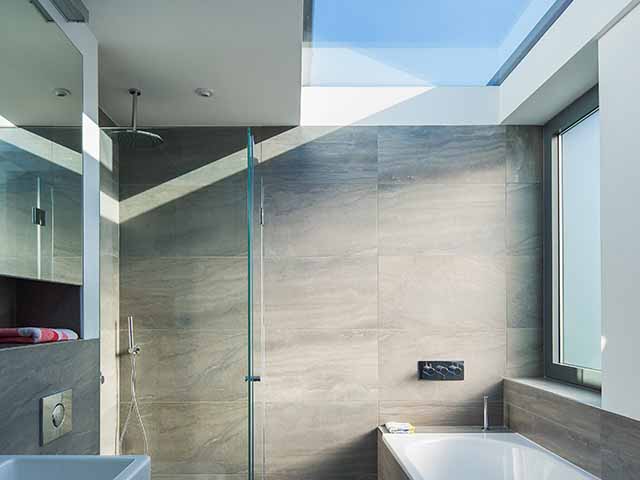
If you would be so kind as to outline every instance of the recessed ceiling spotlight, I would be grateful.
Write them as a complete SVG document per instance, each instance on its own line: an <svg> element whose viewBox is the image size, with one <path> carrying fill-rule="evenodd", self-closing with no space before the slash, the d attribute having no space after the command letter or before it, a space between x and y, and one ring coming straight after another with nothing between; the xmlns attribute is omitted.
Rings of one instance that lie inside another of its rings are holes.
<svg viewBox="0 0 640 480"><path fill-rule="evenodd" d="M65 88L56 88L53 90L53 94L57 97L63 98L71 95L71 91Z"/></svg>
<svg viewBox="0 0 640 480"><path fill-rule="evenodd" d="M195 88L195 93L199 96L206 98L209 98L213 96L213 92L211 89L205 88Z"/></svg>

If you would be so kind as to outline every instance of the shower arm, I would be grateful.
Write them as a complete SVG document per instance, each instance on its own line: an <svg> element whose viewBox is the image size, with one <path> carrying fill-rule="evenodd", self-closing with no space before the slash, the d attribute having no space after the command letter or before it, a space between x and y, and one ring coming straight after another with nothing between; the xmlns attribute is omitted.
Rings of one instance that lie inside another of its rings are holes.
<svg viewBox="0 0 640 480"><path fill-rule="evenodd" d="M138 98L141 94L140 90L136 88L132 88L128 90L132 97L132 110L131 125L131 129L134 133L137 132L137 116L138 102Z"/></svg>

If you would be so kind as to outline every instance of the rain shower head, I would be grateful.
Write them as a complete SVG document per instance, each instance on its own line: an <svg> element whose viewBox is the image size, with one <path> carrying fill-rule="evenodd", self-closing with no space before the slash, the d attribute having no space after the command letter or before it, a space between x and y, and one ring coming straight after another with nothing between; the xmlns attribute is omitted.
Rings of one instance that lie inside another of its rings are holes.
<svg viewBox="0 0 640 480"><path fill-rule="evenodd" d="M134 149L138 148L145 149L152 148L160 145L165 142L160 135L147 131L138 129L137 124L138 98L141 94L140 90L136 88L132 88L127 91L132 97L132 108L131 127L124 129L117 129L112 131L117 137L121 144Z"/></svg>

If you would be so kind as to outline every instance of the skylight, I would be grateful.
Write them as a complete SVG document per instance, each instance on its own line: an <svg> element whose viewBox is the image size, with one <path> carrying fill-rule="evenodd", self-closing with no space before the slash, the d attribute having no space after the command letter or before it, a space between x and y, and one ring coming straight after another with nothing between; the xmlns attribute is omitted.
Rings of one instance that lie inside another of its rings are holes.
<svg viewBox="0 0 640 480"><path fill-rule="evenodd" d="M571 2L571 0L320 0L305 0L305 15L303 57L303 85L310 86L470 86L500 84Z"/></svg>

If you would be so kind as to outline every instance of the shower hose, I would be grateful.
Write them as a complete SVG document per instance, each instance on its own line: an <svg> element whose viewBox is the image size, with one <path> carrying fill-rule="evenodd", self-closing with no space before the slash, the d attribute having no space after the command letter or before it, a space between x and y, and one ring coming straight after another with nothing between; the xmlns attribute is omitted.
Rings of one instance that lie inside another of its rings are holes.
<svg viewBox="0 0 640 480"><path fill-rule="evenodd" d="M119 440L120 448L120 452L122 452L124 438L128 429L131 418L134 412L140 424L144 442L144 454L148 456L149 452L147 432L143 422L138 403L136 391L136 360L139 350L135 350L130 353L131 357L131 370L130 379L131 401Z"/></svg>

